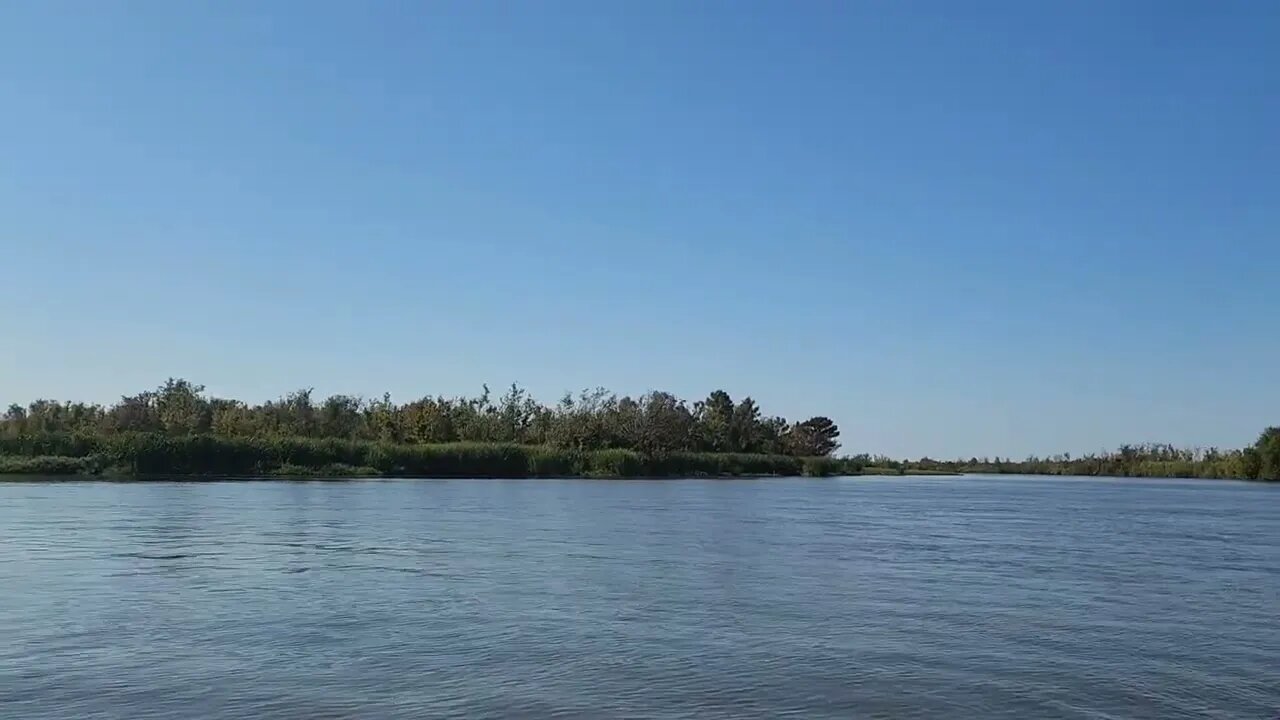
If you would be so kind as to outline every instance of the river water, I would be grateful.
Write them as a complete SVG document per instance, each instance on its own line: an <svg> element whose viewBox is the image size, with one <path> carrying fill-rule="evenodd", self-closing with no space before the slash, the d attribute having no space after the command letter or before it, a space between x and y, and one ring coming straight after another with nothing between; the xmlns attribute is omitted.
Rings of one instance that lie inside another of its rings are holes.
<svg viewBox="0 0 1280 720"><path fill-rule="evenodd" d="M226 482L222 483L0 483L0 717L25 719L264 718L779 718L1275 718L1280 711L1280 487L1219 481L1135 481L971 477L807 480Z"/></svg>

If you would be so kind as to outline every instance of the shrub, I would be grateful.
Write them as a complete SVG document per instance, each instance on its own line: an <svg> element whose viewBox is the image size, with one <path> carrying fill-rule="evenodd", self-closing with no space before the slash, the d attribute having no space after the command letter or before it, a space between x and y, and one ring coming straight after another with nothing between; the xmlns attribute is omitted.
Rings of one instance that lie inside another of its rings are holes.
<svg viewBox="0 0 1280 720"><path fill-rule="evenodd" d="M590 452L587 456L587 467L582 474L593 477L637 477L647 475L643 456L633 450L617 449L604 449Z"/></svg>
<svg viewBox="0 0 1280 720"><path fill-rule="evenodd" d="M95 457L76 457L40 455L31 457L0 456L0 474L63 475L73 475L98 472L101 468Z"/></svg>
<svg viewBox="0 0 1280 720"><path fill-rule="evenodd" d="M823 457L809 457L802 460L802 474L809 477L825 477L840 474L841 470L839 461L831 458Z"/></svg>

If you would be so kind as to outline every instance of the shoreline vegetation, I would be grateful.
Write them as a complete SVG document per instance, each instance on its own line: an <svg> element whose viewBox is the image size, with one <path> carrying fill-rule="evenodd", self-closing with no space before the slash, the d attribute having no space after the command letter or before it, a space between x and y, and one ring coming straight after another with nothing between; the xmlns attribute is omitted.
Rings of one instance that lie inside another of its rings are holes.
<svg viewBox="0 0 1280 720"><path fill-rule="evenodd" d="M339 394L316 403L307 389L258 405L207 396L202 386L172 378L157 389L124 398L112 406L39 400L26 406L10 405L0 420L0 475L139 477L397 477L478 478L573 477L628 478L774 476L1011 474L1280 480L1280 427L1267 428L1252 446L1237 450L1183 449L1167 445L1127 445L1112 453L1020 459L899 460L866 454L836 456L841 431L824 415L799 422L764 415L751 397L735 402L722 390L691 404L665 392L650 392L638 398L621 397L600 389L564 396L556 405L542 405L515 384L495 400L487 388L476 398L427 397L398 405L387 395L373 401Z"/></svg>

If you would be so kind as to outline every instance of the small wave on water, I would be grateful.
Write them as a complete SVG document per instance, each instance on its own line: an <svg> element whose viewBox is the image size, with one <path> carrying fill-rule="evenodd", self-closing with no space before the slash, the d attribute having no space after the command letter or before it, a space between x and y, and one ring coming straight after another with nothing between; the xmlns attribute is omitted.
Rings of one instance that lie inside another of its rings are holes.
<svg viewBox="0 0 1280 720"><path fill-rule="evenodd" d="M120 553L114 554L115 557L143 559L148 560L177 560L198 557L200 555L182 553L162 554L138 552L133 552L129 553Z"/></svg>

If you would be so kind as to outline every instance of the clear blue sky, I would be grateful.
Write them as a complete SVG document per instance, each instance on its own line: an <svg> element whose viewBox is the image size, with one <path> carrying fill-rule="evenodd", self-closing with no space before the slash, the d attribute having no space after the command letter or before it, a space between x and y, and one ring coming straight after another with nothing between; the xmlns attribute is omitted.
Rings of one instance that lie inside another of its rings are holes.
<svg viewBox="0 0 1280 720"><path fill-rule="evenodd" d="M31 0L0 3L0 278L0 403L47 397L105 402L183 375L222 395L261 401L295 388L409 398L519 382L547 401L572 388L602 385L627 394L665 388L692 399L719 387L792 417L829 413L843 427L847 450L940 456L1077 452L1141 441L1240 447L1280 418L1280 10L1276 2L951 2L82 2Z"/></svg>

